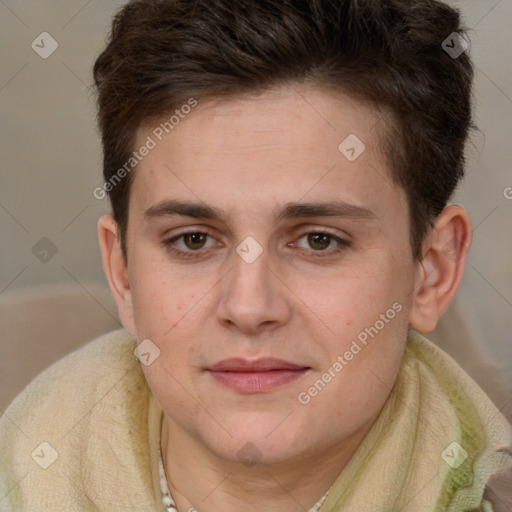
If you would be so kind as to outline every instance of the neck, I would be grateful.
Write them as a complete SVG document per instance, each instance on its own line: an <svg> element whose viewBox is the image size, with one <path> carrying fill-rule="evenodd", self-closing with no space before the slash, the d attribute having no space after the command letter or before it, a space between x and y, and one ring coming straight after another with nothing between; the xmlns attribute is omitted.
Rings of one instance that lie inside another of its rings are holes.
<svg viewBox="0 0 512 512"><path fill-rule="evenodd" d="M338 445L332 446L322 452L279 463L267 464L260 462L253 466L247 466L242 463L224 459L213 454L170 420L164 415L161 444L162 456L169 489L179 512L208 512L222 510L226 512L236 512L247 509L247 504L251 503L251 510L255 512L295 512L300 508L308 512L325 495L346 465L373 424L373 419L349 439Z"/></svg>

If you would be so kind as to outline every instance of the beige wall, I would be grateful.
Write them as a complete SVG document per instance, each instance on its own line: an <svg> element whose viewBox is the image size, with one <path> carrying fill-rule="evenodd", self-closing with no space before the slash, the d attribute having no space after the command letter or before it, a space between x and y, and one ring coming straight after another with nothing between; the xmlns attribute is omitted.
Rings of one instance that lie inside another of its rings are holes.
<svg viewBox="0 0 512 512"><path fill-rule="evenodd" d="M103 44L110 23L109 18L122 2L100 0L3 0L0 5L2 75L0 80L1 144L0 231L1 240L0 293L4 294L30 285L60 282L83 283L104 282L96 236L96 220L108 207L107 203L93 198L92 190L101 183L101 149L95 123L94 99L90 89L92 64ZM459 297L473 329L491 353L505 366L512 382L512 228L512 199L505 199L504 191L512 185L512 39L510 27L512 4L510 0L461 0L455 2L465 13L467 25L473 27L471 51L477 67L476 92L476 120L483 133L474 137L474 147L469 150L468 175L456 199L468 208L474 221L474 241L464 282ZM41 58L31 47L32 41L45 30L58 42L58 49L47 59ZM47 263L38 261L31 249L43 237L49 238L58 251Z"/></svg>

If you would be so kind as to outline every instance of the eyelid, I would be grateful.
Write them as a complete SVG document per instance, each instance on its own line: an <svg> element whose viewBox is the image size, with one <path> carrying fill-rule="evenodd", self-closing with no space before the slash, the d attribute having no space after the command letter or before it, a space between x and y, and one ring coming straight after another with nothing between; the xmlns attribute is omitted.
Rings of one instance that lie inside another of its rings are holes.
<svg viewBox="0 0 512 512"><path fill-rule="evenodd" d="M172 234L166 232L163 236L164 241L168 241L175 240L179 238L188 234L205 234L211 238L218 239L213 233L214 230L208 227L202 226L188 226L183 228L177 228L177 230L171 230Z"/></svg>
<svg viewBox="0 0 512 512"><path fill-rule="evenodd" d="M296 241L290 243L288 246L298 246L298 241L307 236L311 234L317 234L326 235L337 243L335 247L323 250L306 249L299 246L299 248L309 253L314 257L325 257L329 255L334 255L344 250L345 250L353 245L352 241L346 239L332 233L333 232L324 231L319 229L317 230L308 230L304 232L298 237L296 237Z"/></svg>
<svg viewBox="0 0 512 512"><path fill-rule="evenodd" d="M206 232L195 231L193 232L186 232L172 237L169 240L174 242L183 238L189 235L199 234L200 235L205 235L206 241L205 243L208 243L209 239L215 242L216 242L216 240L213 236ZM202 249L197 249L196 251L192 250L190 251L193 252L198 252L204 248L200 248Z"/></svg>
<svg viewBox="0 0 512 512"><path fill-rule="evenodd" d="M178 257L185 258L196 258L207 257L207 254L212 251L211 247L219 246L224 244L218 241L216 237L211 234L209 229L204 227L198 228L190 227L180 232L164 238L160 244ZM310 257L326 257L335 255L345 250L353 245L349 235L345 234L346 238L339 236L326 228L311 226L305 227L303 225L299 232L294 237L294 241L286 244L289 248L297 246L297 241L310 234L320 234L328 236L338 244L333 248L322 250L307 249L299 247L302 251L309 253ZM212 238L217 243L205 249L190 250L177 249L173 246L176 241L189 234L204 234L208 237Z"/></svg>
<svg viewBox="0 0 512 512"><path fill-rule="evenodd" d="M222 245L222 242L220 242L211 234L209 229L203 227L199 228L189 227L182 231L170 235L164 236L163 240L158 243L168 251L178 258L185 259L197 259L204 258L211 251L211 247L203 248L196 250L186 250L175 247L175 242L186 235L193 234L203 234L212 239L217 243L212 245Z"/></svg>
<svg viewBox="0 0 512 512"><path fill-rule="evenodd" d="M303 225L295 229L293 235L294 238L298 238L312 233L317 234L323 234L331 237L344 243L351 244L353 243L353 237L348 233L339 229L316 225L311 225Z"/></svg>

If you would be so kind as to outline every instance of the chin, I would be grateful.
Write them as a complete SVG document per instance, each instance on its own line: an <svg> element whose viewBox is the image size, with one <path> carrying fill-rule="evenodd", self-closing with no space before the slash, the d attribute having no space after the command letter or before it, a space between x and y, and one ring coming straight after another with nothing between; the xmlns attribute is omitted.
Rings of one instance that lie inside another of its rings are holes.
<svg viewBox="0 0 512 512"><path fill-rule="evenodd" d="M279 426L285 416L278 418L272 417L267 421L262 421L261 416L256 420L251 414L249 419L254 419L253 424L245 422L225 424L225 427L232 437L226 434L219 438L212 439L206 432L207 438L203 437L203 441L211 452L224 459L234 463L241 463L249 467L259 464L273 464L285 462L297 455L294 450L303 445L307 434L293 433L283 425Z"/></svg>

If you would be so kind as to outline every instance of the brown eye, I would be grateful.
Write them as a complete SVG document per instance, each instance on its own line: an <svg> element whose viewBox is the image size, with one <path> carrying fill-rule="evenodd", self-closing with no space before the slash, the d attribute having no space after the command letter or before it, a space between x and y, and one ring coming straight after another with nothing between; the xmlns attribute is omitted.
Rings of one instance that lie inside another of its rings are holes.
<svg viewBox="0 0 512 512"><path fill-rule="evenodd" d="M307 240L310 247L315 250L322 251L328 248L333 240L332 236L322 233L311 233L307 235Z"/></svg>
<svg viewBox="0 0 512 512"><path fill-rule="evenodd" d="M297 246L304 250L307 250L310 254L312 256L324 257L331 256L341 253L353 245L352 243L333 234L325 232L311 231L303 234L296 243L290 244L293 246Z"/></svg>
<svg viewBox="0 0 512 512"><path fill-rule="evenodd" d="M194 258L201 259L212 255L212 250L221 248L222 244L216 240L213 236L205 232L190 231L164 240L160 242L174 259L185 261L185 260L192 261Z"/></svg>
<svg viewBox="0 0 512 512"><path fill-rule="evenodd" d="M183 235L183 241L187 248L194 250L202 249L205 245L208 237L209 236L205 233L196 232L198 233L188 233Z"/></svg>

